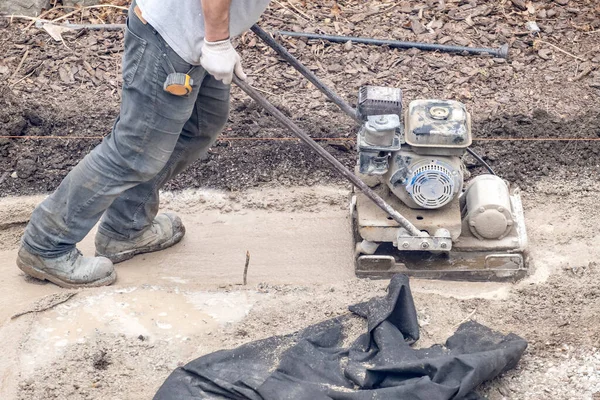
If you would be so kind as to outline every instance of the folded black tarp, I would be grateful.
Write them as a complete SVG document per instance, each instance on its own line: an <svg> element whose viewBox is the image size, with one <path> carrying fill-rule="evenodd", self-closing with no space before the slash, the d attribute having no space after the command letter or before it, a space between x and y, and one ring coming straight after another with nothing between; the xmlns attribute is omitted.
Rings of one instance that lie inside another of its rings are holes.
<svg viewBox="0 0 600 400"><path fill-rule="evenodd" d="M347 340L344 326L354 316L350 315L329 320L309 327L295 334L270 338L244 345L236 349L216 352L199 358L174 371L163 384L155 396L155 400L184 399L319 400L331 399L348 400L399 400L478 399L474 391L480 384L516 366L527 346L525 340L513 334L505 336L475 322L463 323L444 346L437 345L426 349L412 349L409 344L419 339L417 316L406 275L396 275L391 281L386 298L374 298L369 302L350 307L354 314L367 319L368 331L357 338L349 348L343 348L342 343Z"/></svg>

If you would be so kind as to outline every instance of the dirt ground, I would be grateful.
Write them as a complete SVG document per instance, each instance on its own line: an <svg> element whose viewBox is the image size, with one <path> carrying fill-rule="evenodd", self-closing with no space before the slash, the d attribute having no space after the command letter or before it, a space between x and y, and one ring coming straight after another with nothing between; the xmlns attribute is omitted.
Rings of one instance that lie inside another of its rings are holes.
<svg viewBox="0 0 600 400"><path fill-rule="evenodd" d="M64 42L56 42L27 21L0 19L0 195L0 341L4 357L0 359L0 399L145 399L151 396L173 368L201 355L276 334L289 333L315 322L345 313L348 305L384 293L385 282L353 279L351 234L348 218L349 188L320 160L298 142L271 140L290 136L235 87L229 126L206 160L199 162L168 185L162 207L181 213L188 228L187 237L178 247L156 255L139 257L118 267L119 281L111 288L82 291L48 311L10 317L35 308L38 301L65 300L69 292L25 280L13 263L27 214L109 130L118 112L122 34L118 31L85 31L63 34ZM532 275L515 285L412 281L422 330L421 346L443 342L461 321L471 318L506 333L515 332L531 343L519 367L481 389L491 399L600 399L600 272L599 227L600 117L600 8L594 0L496 1L274 1L260 24L268 30L295 30L488 47L511 44L510 60L397 50L352 44L335 45L282 38L278 40L352 104L360 85L393 85L404 89L405 103L415 98L445 98L462 100L473 114L474 147L499 174L522 187L531 244ZM331 138L320 142L349 167L356 163L353 142L334 139L355 137L355 124L249 33L237 41L250 82L316 138ZM110 9L91 9L75 15L73 22L124 22L124 13ZM239 286L246 249L252 253L248 287ZM534 36L524 24L534 19L542 30ZM86 254L94 251L91 237L81 245ZM466 160L474 175L483 170L472 160Z"/></svg>
<svg viewBox="0 0 600 400"><path fill-rule="evenodd" d="M0 362L0 398L19 399L84 398L149 399L173 368L206 353L274 335L290 333L312 323L346 313L348 305L385 293L386 282L353 279L352 244L348 205L349 188L325 186L248 190L233 196L225 191L195 190L164 194L163 208L181 213L189 232L181 244L162 253L139 257L118 266L119 281L113 287L81 291L64 303L43 312L14 316L60 299L72 292L26 280L14 265L17 245L6 245L0 252L0 329L4 355ZM600 237L596 228L600 217L594 203L595 194L572 186L558 186L546 179L524 195L532 264L531 276L517 284L411 281L423 334L419 347L443 342L463 320L473 319L505 333L514 332L529 340L529 348L517 369L486 385L481 391L491 399L590 399L600 391L599 276L599 250L593 245ZM6 198L0 205L15 216L41 198ZM246 249L251 255L248 287L240 286ZM24 225L15 223L13 232L4 231L3 243L14 243ZM80 248L87 254L93 253L93 236L88 237Z"/></svg>
<svg viewBox="0 0 600 400"><path fill-rule="evenodd" d="M473 114L475 136L479 139L500 138L600 138L598 99L600 92L599 6L592 0L530 1L530 11L522 11L509 1L383 1L307 2L272 2L272 6L260 22L266 30L286 29L462 45L497 47L510 43L510 60L400 50L360 45L329 44L281 38L286 47L350 103L355 103L359 87L366 84L402 87L406 104L414 98L432 97L462 100ZM37 193L52 190L78 160L108 134L118 111L122 31L83 31L63 34L64 42L56 42L43 31L16 20L0 19L5 24L0 42L0 82L0 108L1 134L7 136L65 136L58 140L0 138L0 195ZM262 186L341 182L338 177L299 142L243 140L238 139L290 137L268 116L235 88L230 123L224 135L236 140L222 140L212 149L207 162L199 162L170 184L169 188L206 187L234 190ZM352 138L357 130L353 123L297 72L277 58L274 53L249 33L237 40L250 81L315 137ZM474 147L500 174L524 186L536 182L542 175L571 180L579 176L593 176L599 173L600 146L598 142L478 141ZM124 12L92 8L73 20L124 22ZM350 167L356 160L350 144L325 141L325 146ZM535 19L542 30L538 37L531 34L524 23ZM76 136L90 139L67 139Z"/></svg>

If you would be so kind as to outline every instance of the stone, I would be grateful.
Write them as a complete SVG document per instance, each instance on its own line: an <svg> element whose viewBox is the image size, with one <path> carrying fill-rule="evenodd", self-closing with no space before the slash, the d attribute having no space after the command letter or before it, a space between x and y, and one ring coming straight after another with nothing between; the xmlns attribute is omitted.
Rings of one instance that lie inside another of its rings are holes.
<svg viewBox="0 0 600 400"><path fill-rule="evenodd" d="M49 0L0 0L0 13L6 13L9 15L17 15L36 16L40 15L43 10L49 9L51 5Z"/></svg>
<svg viewBox="0 0 600 400"><path fill-rule="evenodd" d="M24 179L31 177L35 172L37 170L37 166L34 160L30 159L22 159L17 162L16 169L17 174L19 178Z"/></svg>

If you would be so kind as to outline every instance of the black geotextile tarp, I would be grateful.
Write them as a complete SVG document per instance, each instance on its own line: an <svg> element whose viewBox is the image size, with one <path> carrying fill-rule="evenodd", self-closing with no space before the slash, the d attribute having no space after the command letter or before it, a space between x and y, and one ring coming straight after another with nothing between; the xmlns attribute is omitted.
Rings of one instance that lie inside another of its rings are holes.
<svg viewBox="0 0 600 400"><path fill-rule="evenodd" d="M417 316L406 275L396 275L391 281L386 298L373 298L368 302L350 307L351 312L368 320L368 331L357 338L348 349L341 344L347 340L344 323L355 317L350 315L336 318L314 325L292 335L274 337L250 343L232 350L219 351L199 358L174 371L163 384L155 396L154 400L183 399L321 400L329 399L352 400L398 400L479 399L474 390L482 383L516 366L527 345L525 340L513 334L505 336L475 322L463 323L444 346L436 345L426 349L414 349L409 346L420 337Z"/></svg>

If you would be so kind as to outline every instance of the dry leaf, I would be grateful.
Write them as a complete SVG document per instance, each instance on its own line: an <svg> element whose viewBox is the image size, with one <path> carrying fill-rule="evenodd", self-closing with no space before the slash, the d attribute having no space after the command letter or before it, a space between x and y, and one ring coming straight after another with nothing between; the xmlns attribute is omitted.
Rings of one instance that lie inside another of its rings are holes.
<svg viewBox="0 0 600 400"><path fill-rule="evenodd" d="M331 11L331 15L337 18L341 16L342 11L340 7L337 2L332 6Z"/></svg>
<svg viewBox="0 0 600 400"><path fill-rule="evenodd" d="M44 24L42 27L55 41L60 42L63 40L61 35L65 32L73 30L70 28L66 27L57 25L49 24Z"/></svg>

